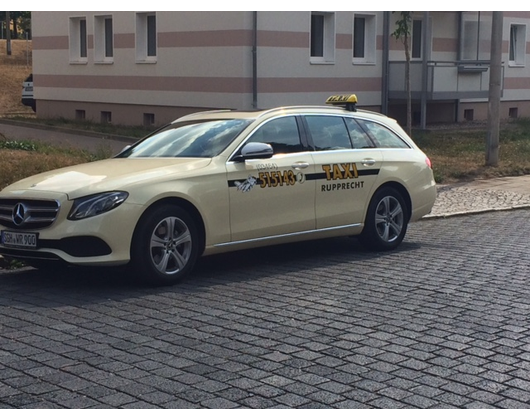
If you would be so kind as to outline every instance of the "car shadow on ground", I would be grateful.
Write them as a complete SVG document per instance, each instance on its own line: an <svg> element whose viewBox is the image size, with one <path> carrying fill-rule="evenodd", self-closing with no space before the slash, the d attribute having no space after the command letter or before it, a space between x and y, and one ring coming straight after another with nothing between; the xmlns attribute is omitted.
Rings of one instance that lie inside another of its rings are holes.
<svg viewBox="0 0 530 420"><path fill-rule="evenodd" d="M258 281L262 278L278 275L295 275L302 279L314 270L340 270L340 265L371 262L392 255L410 252L419 248L421 244L410 242L403 242L398 249L387 253L378 253L366 251L355 238L333 238L328 239L265 247L205 257L200 258L191 274L182 282L173 286L153 287L146 283L132 279L128 270L124 267L93 268L89 267L66 267L59 269L40 270L28 267L12 271L6 270L0 272L0 285L1 301L20 300L17 296L24 295L24 303L52 307L70 300L87 303L110 299L115 301L167 293L199 293L203 290L211 288L212 284L231 284L237 282Z"/></svg>

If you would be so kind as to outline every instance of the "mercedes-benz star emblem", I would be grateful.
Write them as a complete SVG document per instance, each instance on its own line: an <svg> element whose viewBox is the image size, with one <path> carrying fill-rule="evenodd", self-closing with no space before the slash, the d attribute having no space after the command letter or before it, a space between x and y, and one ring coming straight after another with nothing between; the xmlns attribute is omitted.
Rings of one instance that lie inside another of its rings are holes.
<svg viewBox="0 0 530 420"><path fill-rule="evenodd" d="M17 203L13 209L12 215L12 219L15 225L19 226L23 224L27 219L28 215L27 209L23 203Z"/></svg>

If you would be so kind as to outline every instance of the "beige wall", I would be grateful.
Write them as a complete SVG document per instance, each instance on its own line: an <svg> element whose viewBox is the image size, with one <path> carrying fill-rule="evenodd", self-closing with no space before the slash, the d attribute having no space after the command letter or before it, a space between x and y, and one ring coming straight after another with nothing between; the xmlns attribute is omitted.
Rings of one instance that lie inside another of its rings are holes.
<svg viewBox="0 0 530 420"><path fill-rule="evenodd" d="M54 103L83 103L100 104L129 105L176 108L218 108L249 109L253 106L252 83L252 12L157 12L158 45L156 63L138 63L136 59L135 36L135 12L35 12L33 20L34 30L34 63L35 95L40 104L39 114L60 114L65 108ZM266 108L283 105L320 104L331 94L356 92L363 106L379 108L381 100L381 41L379 36L376 63L371 65L352 65L352 34L353 12L339 12L335 14L336 47L333 63L319 64L312 63L309 56L310 12L276 12L260 11L258 15L257 57L258 79L258 108ZM112 15L114 30L114 56L111 63L97 63L94 59L94 16ZM86 63L70 63L69 42L69 22L71 17L85 17L87 21L88 51ZM378 33L382 31L382 15L376 18ZM46 111L42 105L46 101Z"/></svg>
<svg viewBox="0 0 530 420"><path fill-rule="evenodd" d="M71 114L71 106L84 104L88 116L97 122L101 111L112 108L113 123L142 124L144 111L151 109L156 115L155 121L167 121L189 109L222 108L249 109L253 106L252 83L253 12L157 12L158 45L156 63L138 62L136 55L136 12L85 12L33 12L33 69L39 116ZM257 84L259 109L283 105L320 104L331 94L353 92L358 94L360 106L379 110L381 104L383 12L358 12L375 16L376 34L376 50L374 62L369 64L355 64L352 59L352 29L354 12L335 12L335 48L332 62L316 64L309 58L310 12L260 11L258 15ZM527 39L530 35L530 12L504 12L504 108L510 108L509 103L530 101L530 65L528 61L529 45L525 63L519 66L510 65L508 58L511 23L526 25ZM431 48L429 60L452 61L457 60L459 23L458 12L430 12L434 36L428 41ZM112 14L114 34L114 57L110 63L96 63L94 53L94 17ZM88 56L85 63L71 63L69 49L69 33L70 17L87 18ZM437 109L435 118L454 118L453 105L431 104L429 109ZM390 43L390 60L404 60L403 46L391 38ZM464 108L476 107L475 120L483 115L484 104L476 101L463 101L459 108L459 119ZM519 116L530 116L526 106L521 105ZM391 32L399 15L391 13ZM402 112L398 105L392 107L396 113ZM415 18L423 18L423 12L417 12Z"/></svg>

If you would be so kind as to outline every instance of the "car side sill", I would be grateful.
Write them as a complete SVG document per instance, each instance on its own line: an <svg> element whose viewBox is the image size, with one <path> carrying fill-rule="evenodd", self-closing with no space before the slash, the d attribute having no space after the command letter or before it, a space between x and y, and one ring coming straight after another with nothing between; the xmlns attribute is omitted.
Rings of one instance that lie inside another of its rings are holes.
<svg viewBox="0 0 530 420"><path fill-rule="evenodd" d="M244 240L222 243L213 245L214 248L218 248L222 247L239 245L243 244L258 243L262 241L266 241L284 238L294 238L300 236L340 230L358 227L362 225L359 223L353 224L312 230L292 233L280 235L276 235Z"/></svg>

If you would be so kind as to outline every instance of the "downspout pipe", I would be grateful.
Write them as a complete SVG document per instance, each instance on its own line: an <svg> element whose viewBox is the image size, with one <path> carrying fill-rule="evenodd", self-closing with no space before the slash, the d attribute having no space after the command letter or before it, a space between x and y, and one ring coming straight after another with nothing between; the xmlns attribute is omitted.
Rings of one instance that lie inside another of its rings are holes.
<svg viewBox="0 0 530 420"><path fill-rule="evenodd" d="M383 15L383 46L382 69L382 78L381 101L381 112L386 115L388 114L389 78L389 47L390 27L389 29L390 21L390 12L384 10Z"/></svg>
<svg viewBox="0 0 530 420"><path fill-rule="evenodd" d="M424 130L426 129L427 116L427 106L428 84L428 55L431 37L430 13L426 10L423 14L423 25L424 29L422 47L422 80L421 103L421 129Z"/></svg>
<svg viewBox="0 0 530 420"><path fill-rule="evenodd" d="M258 106L258 100L257 77L257 15L258 11L253 11L253 29L252 52L252 108L257 110Z"/></svg>

